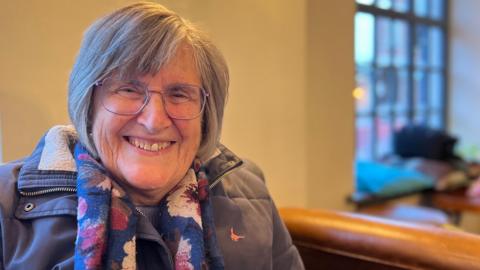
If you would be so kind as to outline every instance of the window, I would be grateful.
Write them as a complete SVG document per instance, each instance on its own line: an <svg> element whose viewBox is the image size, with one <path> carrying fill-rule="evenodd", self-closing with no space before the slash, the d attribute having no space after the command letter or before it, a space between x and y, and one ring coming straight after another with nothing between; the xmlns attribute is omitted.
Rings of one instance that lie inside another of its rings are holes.
<svg viewBox="0 0 480 270"><path fill-rule="evenodd" d="M443 130L446 125L447 67L447 28L448 0L356 0L357 10L355 17L355 40L356 88L353 93L356 101L356 158L360 160L374 160L392 152L392 135L394 131L408 124L419 124Z"/></svg>

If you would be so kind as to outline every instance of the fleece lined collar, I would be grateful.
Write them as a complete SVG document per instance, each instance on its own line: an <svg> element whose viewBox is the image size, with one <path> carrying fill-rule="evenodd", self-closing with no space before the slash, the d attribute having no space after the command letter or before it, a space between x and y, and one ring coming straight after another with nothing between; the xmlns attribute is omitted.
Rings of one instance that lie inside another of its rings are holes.
<svg viewBox="0 0 480 270"><path fill-rule="evenodd" d="M18 177L18 189L25 192L34 191L45 188L66 187L76 188L77 168L73 156L73 149L78 140L77 134L73 126L69 125L58 125L51 128L42 138L31 155L25 160ZM218 183L221 177L242 164L241 159L223 145L219 145L214 157L206 162L206 172L211 187Z"/></svg>

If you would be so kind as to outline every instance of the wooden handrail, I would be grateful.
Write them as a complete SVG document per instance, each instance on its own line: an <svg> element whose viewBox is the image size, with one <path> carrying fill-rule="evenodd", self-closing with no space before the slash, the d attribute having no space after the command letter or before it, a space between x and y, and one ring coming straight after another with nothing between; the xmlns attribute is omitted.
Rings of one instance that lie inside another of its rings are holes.
<svg viewBox="0 0 480 270"><path fill-rule="evenodd" d="M395 267L394 269L453 269L457 270L470 269L480 269L480 236L468 233L429 226L416 225L408 223L395 221L358 214L324 210L312 210L296 208L282 208L280 213L287 226L295 243L302 252L306 247L311 255L312 250L354 258L358 261L367 261Z"/></svg>

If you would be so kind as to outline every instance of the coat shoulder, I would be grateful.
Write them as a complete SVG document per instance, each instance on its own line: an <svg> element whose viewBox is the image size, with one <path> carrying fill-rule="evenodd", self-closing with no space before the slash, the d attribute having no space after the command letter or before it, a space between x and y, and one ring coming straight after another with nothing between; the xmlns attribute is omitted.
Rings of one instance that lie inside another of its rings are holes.
<svg viewBox="0 0 480 270"><path fill-rule="evenodd" d="M270 195L267 188L265 184L265 180L264 175L261 169L254 162L247 160L243 160L243 164L238 168L234 170L229 174L225 175L221 182L224 191L228 197L232 199L236 198L255 199L259 199L270 200Z"/></svg>
<svg viewBox="0 0 480 270"><path fill-rule="evenodd" d="M3 218L4 217L13 215L14 204L17 196L17 181L19 172L23 164L23 160L18 160L6 164L0 165L0 205Z"/></svg>

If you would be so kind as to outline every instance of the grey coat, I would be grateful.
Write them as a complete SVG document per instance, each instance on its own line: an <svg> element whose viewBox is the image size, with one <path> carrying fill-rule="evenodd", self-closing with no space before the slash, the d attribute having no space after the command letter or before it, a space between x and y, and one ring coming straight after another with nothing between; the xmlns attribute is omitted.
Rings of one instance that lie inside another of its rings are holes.
<svg viewBox="0 0 480 270"><path fill-rule="evenodd" d="M31 156L23 160L10 163L0 167L0 269L73 269L74 262L73 258L76 233L76 225L77 199L75 189L76 171L39 170L44 154L45 139L43 138ZM225 262L226 269L304 269L301 260L267 190L260 170L251 163L242 161L226 148L220 147L221 153L207 163L207 172L210 183L217 237ZM138 269L173 269L171 254L159 234L145 218L140 215L137 227L137 259Z"/></svg>

